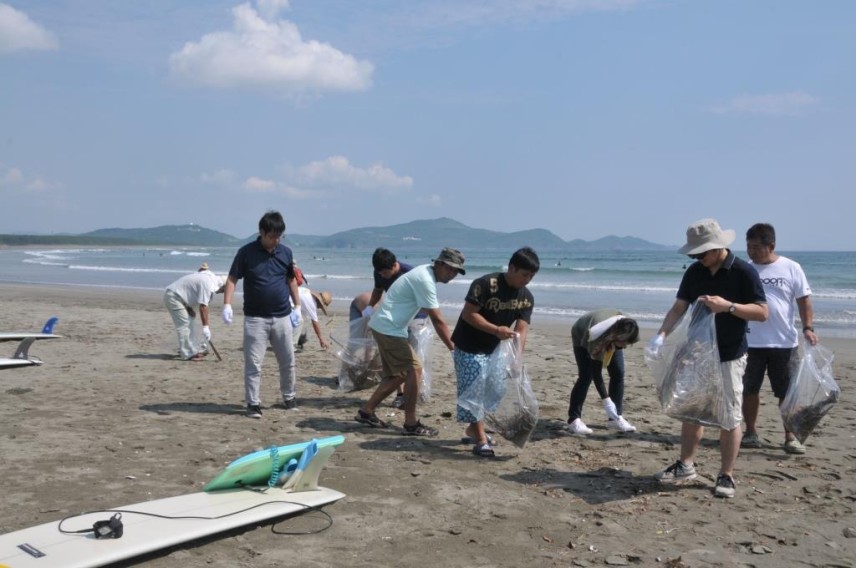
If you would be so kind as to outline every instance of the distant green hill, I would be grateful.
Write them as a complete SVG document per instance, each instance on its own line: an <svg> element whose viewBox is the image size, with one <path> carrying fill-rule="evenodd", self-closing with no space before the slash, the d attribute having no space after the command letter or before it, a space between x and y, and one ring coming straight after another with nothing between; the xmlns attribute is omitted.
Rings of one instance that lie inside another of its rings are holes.
<svg viewBox="0 0 856 568"><path fill-rule="evenodd" d="M187 225L168 225L151 228L141 228L127 229L115 228L101 229L80 235L84 237L93 237L129 240L141 244L180 245L193 246L223 246L240 245L243 241L230 235L193 224Z"/></svg>
<svg viewBox="0 0 856 568"><path fill-rule="evenodd" d="M381 245L397 251L412 248L440 248L446 246L464 249L510 250L529 245L538 251L670 250L674 248L631 237L608 236L594 241L575 240L565 241L551 232L543 229L535 229L513 232L503 232L473 228L447 217L429 220L418 220L391 226L358 228L325 236L294 234L286 234L284 241L287 245L326 248L375 248ZM0 235L0 245L14 246L29 245L147 245L196 246L239 246L256 238L255 233L243 239L193 224L128 229L116 228L102 229L78 235Z"/></svg>
<svg viewBox="0 0 856 568"><path fill-rule="evenodd" d="M472 228L448 217L431 220L419 220L392 226L359 228L337 233L317 241L316 246L335 248L368 248L383 246L398 250L414 247L437 247L449 246L465 249L514 249L524 246L532 246L536 251L555 250L663 250L672 248L631 237L608 236L594 241L575 240L568 242L549 231L542 229L535 229L513 232L501 232Z"/></svg>

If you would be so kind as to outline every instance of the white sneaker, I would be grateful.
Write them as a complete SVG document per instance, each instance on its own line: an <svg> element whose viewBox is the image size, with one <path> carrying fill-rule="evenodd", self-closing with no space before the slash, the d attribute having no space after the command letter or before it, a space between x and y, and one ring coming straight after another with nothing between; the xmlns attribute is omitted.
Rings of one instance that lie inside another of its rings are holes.
<svg viewBox="0 0 856 568"><path fill-rule="evenodd" d="M621 432L636 432L636 427L634 426L621 416L619 416L617 420L611 420L607 423L607 427L613 430L617 430Z"/></svg>
<svg viewBox="0 0 856 568"><path fill-rule="evenodd" d="M581 419L577 418L573 422L569 423L567 427L571 434L578 436L583 436L588 435L594 432L584 424Z"/></svg>

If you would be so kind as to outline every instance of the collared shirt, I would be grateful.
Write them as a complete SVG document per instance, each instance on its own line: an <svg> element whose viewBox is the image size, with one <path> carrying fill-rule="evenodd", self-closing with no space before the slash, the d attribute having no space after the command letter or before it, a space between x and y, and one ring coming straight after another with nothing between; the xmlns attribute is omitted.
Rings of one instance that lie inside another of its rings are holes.
<svg viewBox="0 0 856 568"><path fill-rule="evenodd" d="M691 303L695 302L701 295L716 295L735 303L744 304L766 304L766 297L758 273L748 262L738 258L728 249L727 257L715 274L711 274L710 270L698 261L691 264L684 274L677 295L678 299ZM747 351L747 321L727 312L716 314L715 319L717 342L721 361L725 362L741 358Z"/></svg>
<svg viewBox="0 0 856 568"><path fill-rule="evenodd" d="M291 250L280 243L270 252L263 248L260 237L255 241L241 247L234 258L229 275L238 279L244 279L244 315L252 317L281 317L289 315L291 311L290 292L288 280L295 278L293 259Z"/></svg>

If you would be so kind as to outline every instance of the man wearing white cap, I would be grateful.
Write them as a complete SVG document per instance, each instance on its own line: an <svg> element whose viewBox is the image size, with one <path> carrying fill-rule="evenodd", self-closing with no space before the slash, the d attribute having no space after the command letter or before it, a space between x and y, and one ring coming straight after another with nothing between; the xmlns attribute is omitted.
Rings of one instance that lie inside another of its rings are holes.
<svg viewBox="0 0 856 568"><path fill-rule="evenodd" d="M211 335L209 324L209 312L208 307L215 294L223 291L226 279L226 275L217 275L210 271L205 264L197 272L181 277L167 287L164 296L164 302L170 313L177 332L180 356L183 360L198 361L204 357L204 351L195 345L195 313L198 309L203 327L202 331L205 341L210 341Z"/></svg>
<svg viewBox="0 0 856 568"><path fill-rule="evenodd" d="M684 273L674 304L666 315L661 326L646 348L649 355L656 357L666 337L676 326L691 304L697 301L705 304L715 315L716 340L721 364L721 371L729 418L720 428L720 445L721 465L714 493L716 497L732 498L735 493L733 473L741 441L742 403L742 379L746 363L748 321L766 321L768 313L765 293L757 272L750 264L736 257L728 248L737 236L733 230L723 230L715 219L703 219L690 225L686 231L687 243L678 251L695 260ZM680 459L663 471L656 474L655 478L664 483L673 483L696 478L694 458L703 433L703 426L690 422L682 422Z"/></svg>

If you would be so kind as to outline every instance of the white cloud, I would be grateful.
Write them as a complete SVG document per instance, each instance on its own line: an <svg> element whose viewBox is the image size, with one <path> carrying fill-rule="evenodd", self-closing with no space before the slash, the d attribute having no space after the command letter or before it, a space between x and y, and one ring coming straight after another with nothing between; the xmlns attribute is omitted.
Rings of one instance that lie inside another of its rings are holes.
<svg viewBox="0 0 856 568"><path fill-rule="evenodd" d="M276 183L270 180L265 180L251 175L243 184L244 189L253 192L272 192L276 187Z"/></svg>
<svg viewBox="0 0 856 568"><path fill-rule="evenodd" d="M32 20L24 13L4 3L0 3L0 54L28 50L48 50L57 49L59 44L54 34Z"/></svg>
<svg viewBox="0 0 856 568"><path fill-rule="evenodd" d="M220 185L228 185L233 183L238 178L234 171L227 169L220 169L211 173L207 173L203 172L200 176L200 181L205 184Z"/></svg>
<svg viewBox="0 0 856 568"><path fill-rule="evenodd" d="M4 186L8 186L17 185L21 183L24 178L23 174L21 170L17 168L8 168L5 173L0 172L0 187Z"/></svg>
<svg viewBox="0 0 856 568"><path fill-rule="evenodd" d="M39 176L31 176L25 175L21 169L14 167L9 167L4 170L0 167L0 189L7 189L11 191L27 193L36 193L61 188L62 184L58 182L47 180Z"/></svg>
<svg viewBox="0 0 856 568"><path fill-rule="evenodd" d="M785 93L754 95L740 95L733 98L725 104L712 107L711 112L718 114L756 114L772 116L797 116L819 102L818 98L806 93L798 91Z"/></svg>
<svg viewBox="0 0 856 568"><path fill-rule="evenodd" d="M362 168L352 165L346 157L340 156L331 156L324 160L312 162L301 167L295 172L295 181L301 186L331 188L353 188L366 191L378 191L388 193L394 193L410 190L413 185L413 179L408 176L400 176L390 169L378 163Z"/></svg>
<svg viewBox="0 0 856 568"><path fill-rule="evenodd" d="M322 91L355 91L369 89L374 65L340 51L328 44L312 40L304 41L296 25L286 20L266 21L247 3L233 7L233 31L219 31L206 34L197 42L187 42L181 50L170 55L169 62L173 76L191 83L214 88L258 88L287 93ZM262 2L266 9L278 8L285 2Z"/></svg>

